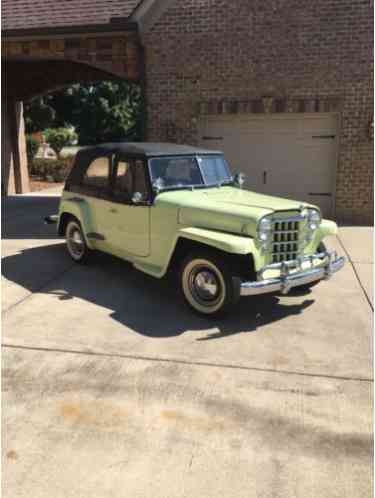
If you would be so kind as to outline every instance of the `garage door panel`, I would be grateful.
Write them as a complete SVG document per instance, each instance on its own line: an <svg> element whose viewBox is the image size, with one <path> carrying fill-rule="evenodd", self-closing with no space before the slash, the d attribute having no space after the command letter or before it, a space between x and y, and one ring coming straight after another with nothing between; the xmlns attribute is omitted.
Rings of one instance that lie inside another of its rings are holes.
<svg viewBox="0 0 375 498"><path fill-rule="evenodd" d="M337 120L336 116L332 115L333 116L311 118L302 120L300 120L299 125L300 135L310 137L310 136L331 135L335 135L337 130Z"/></svg>
<svg viewBox="0 0 375 498"><path fill-rule="evenodd" d="M242 170L248 177L245 186L260 192L309 202L320 206L325 216L331 215L333 206L333 190L337 151L337 119L335 115L324 114L302 115L287 114L289 115L269 115L251 116L245 115L211 116L202 121L200 131L201 145L209 148L223 151L233 170Z"/></svg>

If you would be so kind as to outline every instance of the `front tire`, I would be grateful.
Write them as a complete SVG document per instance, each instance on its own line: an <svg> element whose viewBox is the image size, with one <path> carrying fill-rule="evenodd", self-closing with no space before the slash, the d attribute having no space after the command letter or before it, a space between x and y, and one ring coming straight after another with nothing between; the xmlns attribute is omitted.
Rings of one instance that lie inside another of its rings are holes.
<svg viewBox="0 0 375 498"><path fill-rule="evenodd" d="M90 251L86 243L81 225L78 220L72 217L66 224L65 233L66 243L68 252L70 256L75 262L80 263L85 263L89 259Z"/></svg>
<svg viewBox="0 0 375 498"><path fill-rule="evenodd" d="M212 251L201 251L191 254L186 257L182 263L179 275L181 290L187 304L195 311L202 315L209 316L219 316L228 313L237 302L240 296L240 280L234 276L228 265L223 257L216 254Z"/></svg>

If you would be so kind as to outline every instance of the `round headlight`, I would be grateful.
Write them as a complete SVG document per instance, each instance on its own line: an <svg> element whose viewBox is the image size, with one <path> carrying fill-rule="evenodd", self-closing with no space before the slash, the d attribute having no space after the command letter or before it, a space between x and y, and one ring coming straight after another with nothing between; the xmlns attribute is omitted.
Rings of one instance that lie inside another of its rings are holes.
<svg viewBox="0 0 375 498"><path fill-rule="evenodd" d="M259 223L258 227L258 231L262 233L265 232L270 232L272 229L272 223L270 219L268 218L263 218Z"/></svg>
<svg viewBox="0 0 375 498"><path fill-rule="evenodd" d="M321 221L321 217L319 212L315 210L309 210L308 224L309 228L311 231L315 231L318 228Z"/></svg>
<svg viewBox="0 0 375 498"><path fill-rule="evenodd" d="M272 231L272 222L268 217L267 219L266 217L261 219L258 225L258 238L262 243L262 247L265 248L268 246L271 237Z"/></svg>
<svg viewBox="0 0 375 498"><path fill-rule="evenodd" d="M314 223L319 224L321 220L321 218L320 213L316 210L310 210L309 213L309 219L310 223Z"/></svg>

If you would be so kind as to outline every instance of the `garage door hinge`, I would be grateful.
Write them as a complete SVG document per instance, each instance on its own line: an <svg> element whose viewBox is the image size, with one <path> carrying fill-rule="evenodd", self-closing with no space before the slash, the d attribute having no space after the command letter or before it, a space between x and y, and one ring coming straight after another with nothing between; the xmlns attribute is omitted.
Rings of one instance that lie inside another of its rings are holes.
<svg viewBox="0 0 375 498"><path fill-rule="evenodd" d="M313 139L335 139L335 135L318 135L316 136L312 136Z"/></svg>

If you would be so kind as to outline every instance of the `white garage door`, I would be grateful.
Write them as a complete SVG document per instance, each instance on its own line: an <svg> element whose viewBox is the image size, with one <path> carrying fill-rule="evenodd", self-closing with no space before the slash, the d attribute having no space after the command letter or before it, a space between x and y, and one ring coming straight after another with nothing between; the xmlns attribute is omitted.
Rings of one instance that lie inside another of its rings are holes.
<svg viewBox="0 0 375 498"><path fill-rule="evenodd" d="M325 217L332 215L334 204L334 179L337 156L337 116L329 114L281 114L272 116L266 115L257 116L239 115L206 117L200 124L200 145L207 148L222 150L230 164L232 172L243 171L247 176L246 188L267 194L280 196L312 203L320 206Z"/></svg>

